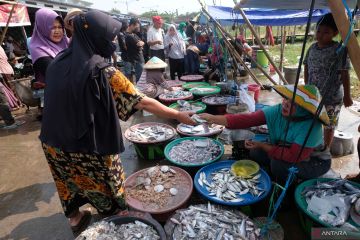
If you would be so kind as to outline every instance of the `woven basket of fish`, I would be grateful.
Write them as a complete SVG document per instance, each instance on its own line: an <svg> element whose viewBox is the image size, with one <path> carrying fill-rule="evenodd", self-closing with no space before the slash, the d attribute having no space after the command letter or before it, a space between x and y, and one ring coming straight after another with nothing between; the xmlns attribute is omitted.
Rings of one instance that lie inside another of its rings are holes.
<svg viewBox="0 0 360 240"><path fill-rule="evenodd" d="M193 99L193 95L192 93L187 91L178 90L176 91L169 91L160 95L159 94L159 99L162 103L166 105L170 105L173 103L174 103L179 100L189 100Z"/></svg>
<svg viewBox="0 0 360 240"><path fill-rule="evenodd" d="M132 126L125 131L124 135L126 139L133 143L138 157L141 159L152 160L157 160L165 158L164 153L164 149L167 144L174 139L177 134L175 129L169 125L160 123L152 122L148 122L146 123L142 123Z"/></svg>
<svg viewBox="0 0 360 240"><path fill-rule="evenodd" d="M136 240L167 240L166 235L164 230L162 226L156 221L147 213L136 212L132 211L125 211L117 215L106 218L101 221L95 223L90 226L77 237L76 240L108 240L106 239L119 240L129 239Z"/></svg>
<svg viewBox="0 0 360 240"><path fill-rule="evenodd" d="M185 83L184 81L174 80L167 80L166 83L167 86L172 87L179 87L183 88L183 86Z"/></svg>
<svg viewBox="0 0 360 240"><path fill-rule="evenodd" d="M206 106L204 103L200 102L190 101L185 101L189 104L178 105L180 104L177 102L170 105L169 107L175 109L179 111L191 111L197 113L197 114L205 112L206 108Z"/></svg>
<svg viewBox="0 0 360 240"><path fill-rule="evenodd" d="M186 82L192 82L203 81L204 79L205 78L201 75L183 75L185 76L181 76L180 80Z"/></svg>
<svg viewBox="0 0 360 240"><path fill-rule="evenodd" d="M196 87L203 87L210 86L210 84L206 82L187 82L189 83L185 83L182 87L186 90L189 90Z"/></svg>
<svg viewBox="0 0 360 240"><path fill-rule="evenodd" d="M320 178L308 180L302 183L296 188L295 195L295 200L300 212L300 221L306 233L310 235L312 227L321 227L336 228L346 230L348 239L360 239L360 184L341 179Z"/></svg>
<svg viewBox="0 0 360 240"><path fill-rule="evenodd" d="M244 206L253 204L260 201L266 197L271 190L271 180L267 173L262 169L251 178L243 178L235 176L231 170L231 166L236 162L232 160L228 160L211 164L200 169L196 174L194 180L195 189L205 198L213 202L224 205L233 206Z"/></svg>
<svg viewBox="0 0 360 240"><path fill-rule="evenodd" d="M237 210L233 210L228 207L221 206L208 203L209 204L192 205L185 209L180 209L170 218L168 220L164 227L168 239L171 240L192 239L221 240L230 239L237 240L244 239L255 240L260 239L260 230L248 216Z"/></svg>
<svg viewBox="0 0 360 240"><path fill-rule="evenodd" d="M214 124L203 124L195 126L187 125L182 123L178 125L176 129L180 136L192 136L209 137L216 138L223 131L224 127L225 126Z"/></svg>
<svg viewBox="0 0 360 240"><path fill-rule="evenodd" d="M157 220L163 222L177 209L184 207L191 195L193 190L193 182L191 177L187 172L180 168L176 167L163 165L164 166L157 166L144 169L134 173L127 178L125 182L126 201L129 206L139 211L150 213Z"/></svg>
<svg viewBox="0 0 360 240"><path fill-rule="evenodd" d="M218 160L223 156L224 152L224 148L223 144L216 140L211 138L203 137L187 137L183 138L177 139L169 143L165 148L164 152L166 159L175 164L179 166L186 167L201 167Z"/></svg>
<svg viewBox="0 0 360 240"><path fill-rule="evenodd" d="M201 87L196 87L192 88L189 90L194 96L195 97L201 97L206 96L219 94L221 90L221 88L216 86L199 86Z"/></svg>
<svg viewBox="0 0 360 240"><path fill-rule="evenodd" d="M202 102L206 104L207 105L207 109L206 111L211 114L220 115L226 114L226 109L228 104L233 102L234 101L234 97L230 95L209 95L211 96L206 96L202 98Z"/></svg>

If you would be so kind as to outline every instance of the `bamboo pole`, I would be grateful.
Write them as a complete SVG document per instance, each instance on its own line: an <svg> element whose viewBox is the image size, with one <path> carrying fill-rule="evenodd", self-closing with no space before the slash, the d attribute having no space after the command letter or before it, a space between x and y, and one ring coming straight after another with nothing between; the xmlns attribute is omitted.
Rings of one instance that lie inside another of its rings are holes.
<svg viewBox="0 0 360 240"><path fill-rule="evenodd" d="M240 13L247 24L249 28L258 42L260 47L264 52L270 63L271 64L273 65L275 70L279 76L280 79L286 84L288 84L279 68L277 67L267 51L261 41L261 38L259 41L259 37L256 34L256 32L253 27L249 20L242 9L239 5L236 5L235 8L236 9L240 11Z"/></svg>
<svg viewBox="0 0 360 240"><path fill-rule="evenodd" d="M256 64L256 66L264 75L266 77L275 85L277 85L277 84L272 78L262 67L250 54L245 51L243 51L246 56L252 61ZM212 17L205 9L203 9L204 13L214 22L222 34L223 36L224 34L225 38L228 36L225 35L228 35L229 38L230 36L231 41L235 42L235 39L229 34L227 34L227 33L225 29L214 19ZM249 71L251 71L250 68ZM242 58L241 59L242 61Z"/></svg>
<svg viewBox="0 0 360 240"><path fill-rule="evenodd" d="M341 0L329 0L328 3L336 24L341 35L343 41L345 40L348 32L350 23L345 12L345 9L343 4ZM351 33L347 47L349 56L355 71L357 75L358 79L360 79L360 47L358 43L354 33Z"/></svg>
<svg viewBox="0 0 360 240"><path fill-rule="evenodd" d="M281 38L280 53L280 60L279 67L280 71L282 71L283 63L283 53L284 37L284 28L285 27L281 26Z"/></svg>
<svg viewBox="0 0 360 240"><path fill-rule="evenodd" d="M16 4L13 4L8 18L6 26L2 33L0 41L0 45L2 45L3 42L10 23L10 21L12 17L13 12L15 8Z"/></svg>

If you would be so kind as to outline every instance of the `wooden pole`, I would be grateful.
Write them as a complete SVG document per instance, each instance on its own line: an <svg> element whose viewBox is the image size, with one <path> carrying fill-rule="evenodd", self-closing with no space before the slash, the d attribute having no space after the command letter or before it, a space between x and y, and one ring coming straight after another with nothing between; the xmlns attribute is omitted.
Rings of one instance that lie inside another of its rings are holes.
<svg viewBox="0 0 360 240"><path fill-rule="evenodd" d="M280 71L282 71L283 63L283 52L284 36L284 28L285 27L281 26L281 38L280 53L280 60L279 67Z"/></svg>
<svg viewBox="0 0 360 240"><path fill-rule="evenodd" d="M240 13L247 24L249 28L258 42L260 47L264 52L270 63L271 64L272 64L280 79L286 84L288 84L279 68L277 67L267 51L259 38L256 34L256 32L253 27L249 20L242 9L242 8L237 5L234 8L240 11Z"/></svg>
<svg viewBox="0 0 360 240"><path fill-rule="evenodd" d="M203 12L214 22L220 31L220 32L224 37L225 40L227 36L230 37L231 41L235 42L235 39L229 34L227 34L226 30L214 19L212 17L203 7ZM275 85L277 85L277 84L272 78L252 56L244 50L244 53L249 59L255 63L257 68ZM241 57L240 56L241 62L244 66L244 63ZM251 73L251 70L247 68L249 72L250 71ZM234 51L236 51L235 49L234 47ZM231 50L230 52L232 52Z"/></svg>
<svg viewBox="0 0 360 240"><path fill-rule="evenodd" d="M2 33L0 41L0 45L2 45L3 42L10 23L10 21L12 17L13 12L15 8L16 4L13 4L8 18L6 26Z"/></svg>
<svg viewBox="0 0 360 240"><path fill-rule="evenodd" d="M343 41L345 40L348 32L350 23L345 12L345 9L343 4L341 0L329 0L328 3L336 24L341 35ZM347 46L349 56L355 71L357 75L358 79L360 79L360 48L354 33L351 33Z"/></svg>

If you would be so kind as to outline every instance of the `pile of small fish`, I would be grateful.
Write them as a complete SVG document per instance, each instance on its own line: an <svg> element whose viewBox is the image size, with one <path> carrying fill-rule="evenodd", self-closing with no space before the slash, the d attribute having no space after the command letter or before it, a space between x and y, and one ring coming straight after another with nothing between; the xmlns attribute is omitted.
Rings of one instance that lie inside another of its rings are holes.
<svg viewBox="0 0 360 240"><path fill-rule="evenodd" d="M123 224L119 226L111 222L100 221L92 225L78 236L77 240L120 240L134 240L138 239L145 240L156 240L161 239L157 232L153 227L146 224L140 221L136 221L133 223Z"/></svg>
<svg viewBox="0 0 360 240"><path fill-rule="evenodd" d="M206 125L202 124L200 125L194 126L183 124L179 124L177 128L178 130L179 131L183 133L196 136L197 135L210 134L215 132L219 132L224 128L220 125L212 124Z"/></svg>
<svg viewBox="0 0 360 240"><path fill-rule="evenodd" d="M204 94L213 93L215 89L214 88L206 87L196 87L189 90L194 94Z"/></svg>
<svg viewBox="0 0 360 240"><path fill-rule="evenodd" d="M154 209L158 209L166 205L171 197L176 196L178 192L177 186L181 180L181 179L178 175L174 169L165 165L160 167L161 166L152 167L147 170L141 175L136 178L135 185L130 188L126 188L126 193L133 198L135 198L144 203L148 209L149 206Z"/></svg>
<svg viewBox="0 0 360 240"><path fill-rule="evenodd" d="M217 171L211 172L211 182L207 181L207 178L205 172L201 172L199 177L198 182L200 186L206 188L212 198L223 201L228 202L241 202L245 200L240 196L250 193L254 197L259 197L264 194L265 190L259 187L261 174L260 173L256 175L251 178L246 179L235 176L230 170L229 168L224 168Z"/></svg>
<svg viewBox="0 0 360 240"><path fill-rule="evenodd" d="M164 126L158 125L159 126L154 126L142 127L130 128L127 135L127 138L132 141L145 142L165 141L166 140L171 138L174 137L175 133L174 133L173 129Z"/></svg>
<svg viewBox="0 0 360 240"><path fill-rule="evenodd" d="M212 96L204 98L203 99L202 101L206 104L211 105L225 105L229 103L229 100L230 96Z"/></svg>
<svg viewBox="0 0 360 240"><path fill-rule="evenodd" d="M324 182L319 182L315 185L305 187L302 193L308 205L308 210L318 215L319 219L335 227L344 227L348 228L352 226L352 227L358 231L355 227L348 223L347 223L350 213L350 209L354 207L356 204L360 204L359 198L360 196L360 189L356 187L344 179L337 179L332 181Z"/></svg>
<svg viewBox="0 0 360 240"><path fill-rule="evenodd" d="M172 240L189 239L226 240L257 240L260 236L260 229L256 227L252 221L243 215L233 211L228 210L219 206L208 204L208 206L204 205L191 206L187 209L178 210L176 215L169 220L174 223L175 227L172 236Z"/></svg>
<svg viewBox="0 0 360 240"><path fill-rule="evenodd" d="M178 105L180 106L177 106L176 110L181 111L190 111L195 112L199 111L203 109L203 107L195 103L189 103L189 105L182 106Z"/></svg>
<svg viewBox="0 0 360 240"><path fill-rule="evenodd" d="M211 161L218 157L221 152L221 149L219 145L215 143L212 139L199 139L197 140L185 140L176 145L170 150L169 155L172 160L179 163L200 164Z"/></svg>
<svg viewBox="0 0 360 240"><path fill-rule="evenodd" d="M189 97L193 94L191 92L178 90L179 91L172 91L166 92L160 95L159 98L166 99L176 99Z"/></svg>

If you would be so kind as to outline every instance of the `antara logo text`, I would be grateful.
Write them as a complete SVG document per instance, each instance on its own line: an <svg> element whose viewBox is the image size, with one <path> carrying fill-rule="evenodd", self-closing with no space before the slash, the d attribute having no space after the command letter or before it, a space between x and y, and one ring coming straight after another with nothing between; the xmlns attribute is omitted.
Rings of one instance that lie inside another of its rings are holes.
<svg viewBox="0 0 360 240"><path fill-rule="evenodd" d="M346 231L336 230L328 230L326 231L322 231L321 236L347 236L347 232Z"/></svg>

